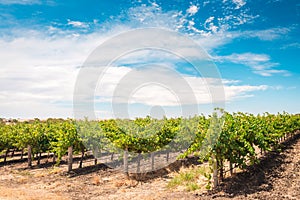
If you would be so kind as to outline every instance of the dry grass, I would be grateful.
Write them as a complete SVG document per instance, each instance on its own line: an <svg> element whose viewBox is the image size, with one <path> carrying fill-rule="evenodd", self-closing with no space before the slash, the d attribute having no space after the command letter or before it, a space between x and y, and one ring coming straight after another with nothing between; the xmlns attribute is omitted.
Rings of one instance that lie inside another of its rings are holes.
<svg viewBox="0 0 300 200"><path fill-rule="evenodd" d="M175 175L171 181L169 181L167 187L171 189L184 190L189 191L202 190L206 190L209 185L210 179L210 170L208 166L202 165L204 166L194 166L186 168L187 167L182 167L179 172L180 173L175 174Z"/></svg>
<svg viewBox="0 0 300 200"><path fill-rule="evenodd" d="M64 169L57 167L53 167L49 172L49 174L60 174L64 172Z"/></svg>

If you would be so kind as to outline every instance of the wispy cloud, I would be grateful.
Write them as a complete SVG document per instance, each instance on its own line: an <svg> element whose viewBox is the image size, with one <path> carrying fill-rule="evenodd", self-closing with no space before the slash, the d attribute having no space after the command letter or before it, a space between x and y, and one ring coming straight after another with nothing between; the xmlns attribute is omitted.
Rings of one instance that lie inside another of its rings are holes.
<svg viewBox="0 0 300 200"><path fill-rule="evenodd" d="M87 23L79 21L73 21L69 19L67 21L69 22L67 24L72 26L76 28L89 28L89 25Z"/></svg>
<svg viewBox="0 0 300 200"><path fill-rule="evenodd" d="M279 66L279 63L272 62L270 56L265 54L258 54L250 53L236 54L237 53L225 56L218 56L214 57L215 60L221 62L229 62L233 63L240 64L250 67L253 71L255 73L264 76L271 76L275 74L281 74L279 75L289 76L290 74L291 73L286 70L280 70L275 68Z"/></svg>
<svg viewBox="0 0 300 200"><path fill-rule="evenodd" d="M282 38L283 37L290 32L290 29L285 27L280 27L282 28L273 28L262 30L254 30L241 32L240 35L241 37L250 38L257 38L264 41L270 41Z"/></svg>
<svg viewBox="0 0 300 200"><path fill-rule="evenodd" d="M220 12L218 17L216 17L209 15L205 18L205 14L200 19L204 17L204 21L197 22L196 24L194 16L198 14L200 9L200 5L191 5L185 10L170 10L166 12L157 4L148 6L144 4L140 6L130 8L125 14L128 19L130 25L135 27L140 26L162 27L169 28L173 30L177 30L181 32L187 32L190 34L205 34L205 35L219 31L219 32L223 32L227 31L233 27L236 27L242 24L250 23L259 16L253 16L249 14L247 9L243 9L241 5L245 5L245 2L241 0L236 0L227 5L222 7L223 11ZM216 2L206 2L205 5L210 4L219 4ZM235 10L237 5L239 5L239 9Z"/></svg>
<svg viewBox="0 0 300 200"><path fill-rule="evenodd" d="M290 30L289 28L273 28L261 30L241 31L231 31L227 30L223 31L217 26L213 23L214 17L209 17L206 22L206 29L212 30L212 32L198 31L200 35L195 35L191 36L194 40L198 42L204 49L211 53L216 49L226 44L233 42L234 40L241 39L257 38L258 40L265 41L269 41L278 40L286 37ZM292 43L292 44L281 47L282 49L289 48L298 48L300 44L296 43Z"/></svg>
<svg viewBox="0 0 300 200"><path fill-rule="evenodd" d="M0 4L5 4L7 5L12 4L16 4L29 5L36 4L40 4L42 3L41 0L0 0Z"/></svg>
<svg viewBox="0 0 300 200"><path fill-rule="evenodd" d="M239 9L245 5L246 3L246 1L244 0L232 0L233 3L236 4L236 8L234 9Z"/></svg>
<svg viewBox="0 0 300 200"><path fill-rule="evenodd" d="M279 48L284 50L285 49L291 49L289 48L294 49L300 49L300 43L296 42L288 44L282 46L282 47Z"/></svg>
<svg viewBox="0 0 300 200"><path fill-rule="evenodd" d="M196 14L198 11L199 9L200 8L195 5L191 5L187 10L186 12L190 15L191 15L191 16Z"/></svg>
<svg viewBox="0 0 300 200"><path fill-rule="evenodd" d="M216 33L218 31L219 27L214 24L213 22L215 18L215 17L212 16L207 19L206 20L204 23L204 28L207 30L212 31L212 33Z"/></svg>

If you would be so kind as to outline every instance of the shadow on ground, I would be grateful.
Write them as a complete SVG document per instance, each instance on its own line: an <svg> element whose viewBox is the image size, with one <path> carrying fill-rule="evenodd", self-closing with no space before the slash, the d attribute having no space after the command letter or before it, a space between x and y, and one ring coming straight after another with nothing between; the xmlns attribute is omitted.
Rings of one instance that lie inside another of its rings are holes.
<svg viewBox="0 0 300 200"><path fill-rule="evenodd" d="M283 142L281 147L281 151L274 151L268 152L265 156L261 158L259 163L248 167L244 172L237 173L231 177L224 179L220 186L216 189L210 192L204 196L209 196L210 198L214 198L221 197L230 198L238 196L246 196L254 193L258 193L264 191L272 191L274 183L274 178L280 178L280 174L285 170L284 165L291 161L286 160L288 151L293 148L293 145L299 141L300 137L299 133Z"/></svg>

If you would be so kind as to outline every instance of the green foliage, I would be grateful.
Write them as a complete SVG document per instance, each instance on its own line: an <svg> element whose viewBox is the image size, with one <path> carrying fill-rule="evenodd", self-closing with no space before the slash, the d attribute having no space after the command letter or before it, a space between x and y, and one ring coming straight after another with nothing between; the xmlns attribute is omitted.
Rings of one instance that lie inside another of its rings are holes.
<svg viewBox="0 0 300 200"><path fill-rule="evenodd" d="M140 153L146 153L156 151L170 143L173 140L180 128L180 119L168 119L158 120L147 117L143 119L141 117L134 120L119 120L121 119L113 120L100 121L100 126L105 136L115 147L123 150L127 150L131 152Z"/></svg>
<svg viewBox="0 0 300 200"><path fill-rule="evenodd" d="M228 160L235 166L244 167L249 163L253 163L257 162L257 156L254 148L258 148L264 151L269 151L273 148L280 149L279 139L283 137L288 133L291 133L300 128L300 115L293 115L285 112L276 114L265 113L261 115L256 115L238 112L230 114L221 110L223 115L220 119L215 112L212 116L206 117L202 115L188 118L166 118L159 120L149 117L132 120L126 119L104 120L100 121L78 120L49 119L45 121L41 121L37 119L27 122L19 122L15 121L10 124L5 124L3 120L0 123L0 152L12 149L26 149L29 144L32 148L33 153L46 152L53 152L57 155L59 163L63 155L65 155L69 146L73 146L74 152L79 152L84 148L92 150L95 154L102 151L111 151L126 150L136 153L144 153L153 152L169 146L171 141L173 142L171 148L180 149L180 145L188 147L188 150L180 156L181 158L191 154L194 154L200 157L202 161L208 161L212 154L216 158L218 165L218 169L222 170L224 161Z"/></svg>
<svg viewBox="0 0 300 200"><path fill-rule="evenodd" d="M223 116L225 120L223 126L220 127L222 120L218 121L218 118L214 117L215 116L210 117L210 125L208 126L208 120L199 125L202 131L199 129L194 142L183 156L186 156L193 153L201 158L200 161L208 161L212 153L216 159L218 171L222 172L226 160L230 161L235 166L242 168L246 167L248 163L252 164L258 162L258 156L254 149L258 147L262 151L269 151L273 149L280 149L279 139L283 137L288 133L291 133L300 128L300 115L292 115L285 112L283 113L278 113L277 115L266 113L256 116L252 114L238 112L231 114L224 111Z"/></svg>

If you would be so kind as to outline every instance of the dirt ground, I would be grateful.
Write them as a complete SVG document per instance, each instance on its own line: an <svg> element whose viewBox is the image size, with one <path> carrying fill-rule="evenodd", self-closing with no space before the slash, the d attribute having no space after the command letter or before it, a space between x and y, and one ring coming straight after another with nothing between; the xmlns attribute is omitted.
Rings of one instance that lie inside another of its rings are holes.
<svg viewBox="0 0 300 200"><path fill-rule="evenodd" d="M27 169L25 162L0 166L0 200L37 200L41 199L50 200L77 200L118 199L210 199L287 199L300 199L300 133L293 138L283 143L283 147L281 152L272 152L263 157L260 163L254 166L249 167L246 171L238 173L232 177L225 179L223 183L215 190L208 193L197 192L186 192L179 189L171 190L166 187L167 184L180 168L182 164L179 162L154 174L148 174L143 177L139 177L144 181L138 181L129 179L122 173L106 167L102 164L75 170L70 174L65 173L67 168L64 164L58 168L51 165L53 164L42 164L42 168ZM91 165L92 161L92 160L84 162L84 166Z"/></svg>

